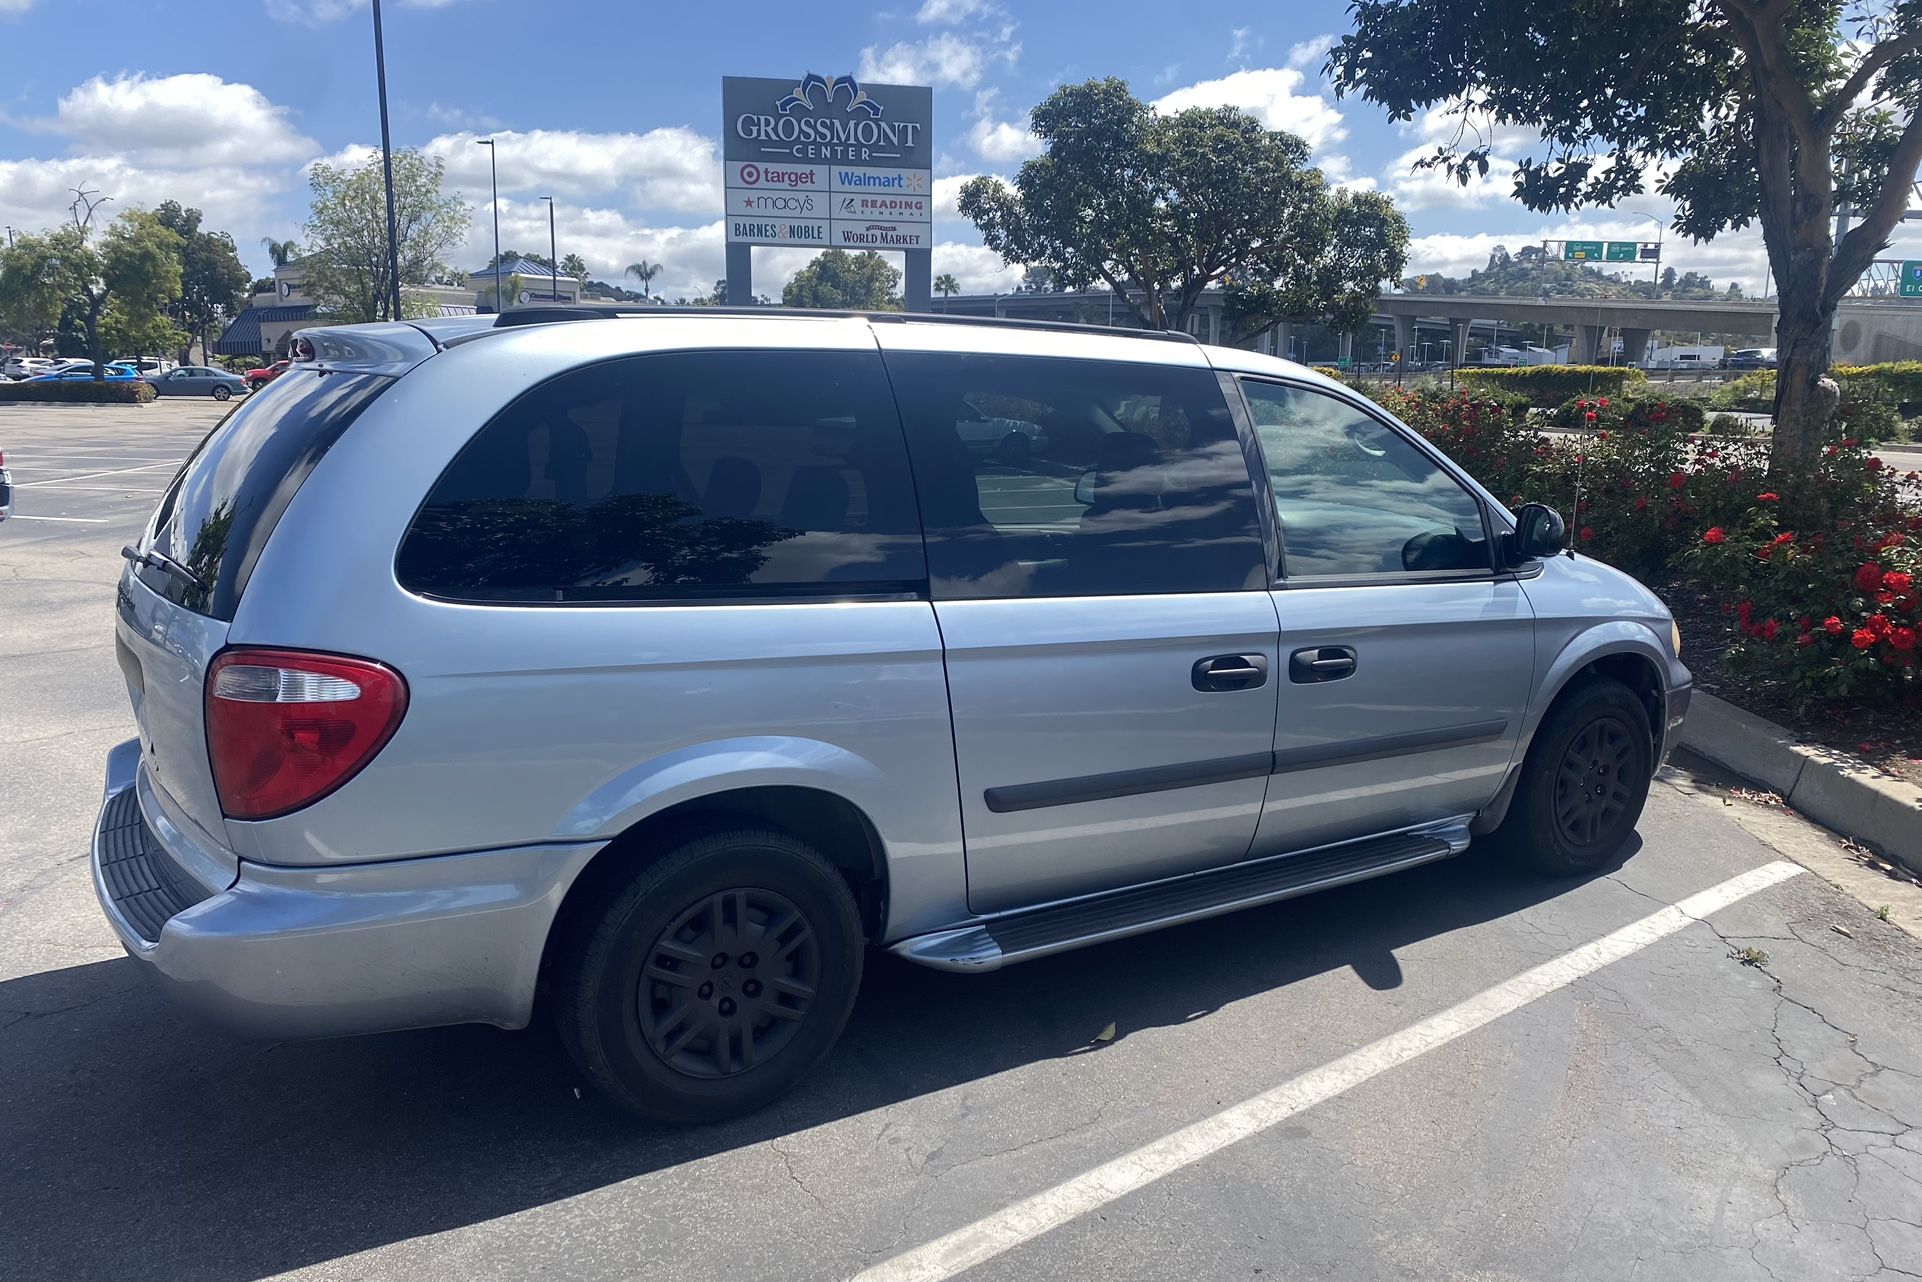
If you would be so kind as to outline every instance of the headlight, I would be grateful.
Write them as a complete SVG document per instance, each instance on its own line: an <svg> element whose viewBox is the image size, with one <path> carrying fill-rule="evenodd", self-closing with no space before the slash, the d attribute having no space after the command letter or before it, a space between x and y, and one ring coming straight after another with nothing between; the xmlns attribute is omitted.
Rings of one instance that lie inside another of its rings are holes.
<svg viewBox="0 0 1922 1282"><path fill-rule="evenodd" d="M1679 658L1682 647L1681 635L1678 624L1671 617L1671 640L1673 653Z"/></svg>

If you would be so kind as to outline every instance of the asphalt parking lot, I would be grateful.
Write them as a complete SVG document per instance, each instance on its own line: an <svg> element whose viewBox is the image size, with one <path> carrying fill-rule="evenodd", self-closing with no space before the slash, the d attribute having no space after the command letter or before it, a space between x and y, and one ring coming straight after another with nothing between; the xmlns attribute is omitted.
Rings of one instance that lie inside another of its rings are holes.
<svg viewBox="0 0 1922 1282"><path fill-rule="evenodd" d="M265 1278L1021 1279L1466 1278L1895 1279L1922 1275L1922 891L1887 875L1824 832L1684 763L1663 772L1625 864L1578 884L1519 877L1480 853L1368 884L971 978L873 957L849 1032L820 1072L777 1108L730 1125L674 1133L640 1129L594 1098L547 1032L462 1028L320 1043L246 1044L191 1023L145 988L95 907L85 856L106 750L133 730L110 638L119 546L135 536L178 463L223 410L165 401L148 407L0 407L0 446L18 484L15 513L0 538L0 1279Z"/></svg>

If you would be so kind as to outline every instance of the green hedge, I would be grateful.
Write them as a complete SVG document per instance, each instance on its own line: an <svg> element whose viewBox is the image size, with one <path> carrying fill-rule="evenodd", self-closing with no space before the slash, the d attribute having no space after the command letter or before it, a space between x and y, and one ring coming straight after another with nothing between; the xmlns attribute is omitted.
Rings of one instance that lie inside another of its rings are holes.
<svg viewBox="0 0 1922 1282"><path fill-rule="evenodd" d="M156 389L149 383L139 380L96 383L90 380L37 383L29 381L0 384L0 402L45 403L141 404L153 401L157 395Z"/></svg>
<svg viewBox="0 0 1922 1282"><path fill-rule="evenodd" d="M1457 370L1457 380L1470 388L1524 393L1536 408L1553 408L1574 397L1589 396L1620 396L1627 390L1637 390L1647 382L1642 370L1627 366L1540 365L1527 367Z"/></svg>
<svg viewBox="0 0 1922 1282"><path fill-rule="evenodd" d="M1860 387L1872 394L1880 394L1898 405L1911 406L1922 404L1922 361L1901 361L1862 366L1840 365L1832 367L1832 373L1844 388Z"/></svg>

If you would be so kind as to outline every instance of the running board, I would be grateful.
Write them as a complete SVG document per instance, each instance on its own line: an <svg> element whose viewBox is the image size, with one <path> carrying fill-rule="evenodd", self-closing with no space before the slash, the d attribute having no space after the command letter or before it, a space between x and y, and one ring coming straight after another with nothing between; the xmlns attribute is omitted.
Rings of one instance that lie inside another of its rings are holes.
<svg viewBox="0 0 1922 1282"><path fill-rule="evenodd" d="M919 964L950 971L983 972L1014 963L1277 901L1410 868L1462 853L1469 843L1466 822L1244 863L1002 916L966 926L908 938L892 945L888 951Z"/></svg>

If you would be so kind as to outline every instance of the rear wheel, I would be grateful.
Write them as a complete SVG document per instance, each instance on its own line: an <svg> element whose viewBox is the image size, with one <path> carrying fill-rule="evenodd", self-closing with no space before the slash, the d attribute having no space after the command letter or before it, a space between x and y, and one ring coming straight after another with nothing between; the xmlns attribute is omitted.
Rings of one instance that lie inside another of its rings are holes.
<svg viewBox="0 0 1922 1282"><path fill-rule="evenodd" d="M639 871L615 894L584 937L564 955L557 986L559 1028L573 1058L601 1089L628 1110L649 1120L684 1124L719 1120L764 1106L792 1088L833 1046L852 1008L861 973L863 940L858 911L844 878L817 851L784 833L744 828L699 837Z"/></svg>
<svg viewBox="0 0 1922 1282"><path fill-rule="evenodd" d="M224 402L231 399L232 393L231 389L223 385L217 385L212 389L211 394L216 401Z"/></svg>
<svg viewBox="0 0 1922 1282"><path fill-rule="evenodd" d="M1596 677L1566 692L1538 731L1527 756L1511 808L1493 838L1515 861L1551 875L1574 876L1595 871L1616 855L1631 834L1645 804L1653 768L1653 743L1647 711L1635 694L1619 682Z"/></svg>

